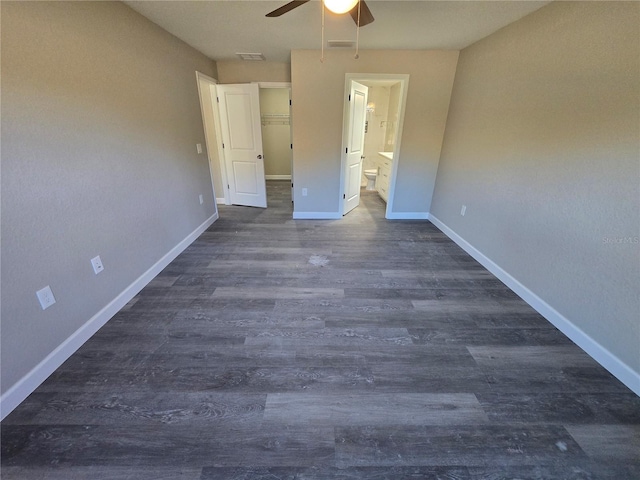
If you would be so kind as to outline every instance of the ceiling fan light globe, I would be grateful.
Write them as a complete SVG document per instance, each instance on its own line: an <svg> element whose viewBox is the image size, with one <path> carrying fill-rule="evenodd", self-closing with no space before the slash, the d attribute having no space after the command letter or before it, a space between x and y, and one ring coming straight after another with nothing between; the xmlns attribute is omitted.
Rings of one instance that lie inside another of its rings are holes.
<svg viewBox="0 0 640 480"><path fill-rule="evenodd" d="M325 7L332 12L338 14L343 14L348 12L354 8L357 4L359 0L323 0Z"/></svg>

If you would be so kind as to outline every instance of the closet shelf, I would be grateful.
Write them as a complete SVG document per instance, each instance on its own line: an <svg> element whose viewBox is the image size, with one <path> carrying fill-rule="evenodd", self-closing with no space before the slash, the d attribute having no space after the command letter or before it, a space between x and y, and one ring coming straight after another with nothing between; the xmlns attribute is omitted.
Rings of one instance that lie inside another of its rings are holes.
<svg viewBox="0 0 640 480"><path fill-rule="evenodd" d="M290 114L261 114L261 122L263 126L268 125L290 125Z"/></svg>

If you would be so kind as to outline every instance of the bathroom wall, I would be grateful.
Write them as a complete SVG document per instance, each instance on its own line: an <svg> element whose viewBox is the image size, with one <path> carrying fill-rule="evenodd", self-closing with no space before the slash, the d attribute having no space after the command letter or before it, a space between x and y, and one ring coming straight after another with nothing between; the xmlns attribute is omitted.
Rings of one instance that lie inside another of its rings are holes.
<svg viewBox="0 0 640 480"><path fill-rule="evenodd" d="M368 102L375 104L375 112L367 112L368 129L365 135L363 170L376 167L375 159L378 154L377 152L382 151L385 143L386 127L384 121L386 120L388 112L389 94L390 90L389 87L379 86L369 86ZM363 173L361 185L365 186L368 182Z"/></svg>
<svg viewBox="0 0 640 480"><path fill-rule="evenodd" d="M292 152L290 147L291 141L289 117L289 88L260 88L260 107L262 119L262 132L265 175L267 179L272 178L290 177ZM287 115L287 118L273 117L268 116L273 115Z"/></svg>
<svg viewBox="0 0 640 480"><path fill-rule="evenodd" d="M386 151L390 152L394 151L396 140L396 135L398 127L398 115L400 103L400 97L401 85L398 83L390 87L388 103L389 101L385 137L382 151Z"/></svg>

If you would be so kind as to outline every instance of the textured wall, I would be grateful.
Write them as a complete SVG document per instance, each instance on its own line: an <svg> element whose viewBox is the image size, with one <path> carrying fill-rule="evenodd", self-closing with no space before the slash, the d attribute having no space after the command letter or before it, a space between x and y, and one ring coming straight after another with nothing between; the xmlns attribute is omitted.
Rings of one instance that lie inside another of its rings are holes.
<svg viewBox="0 0 640 480"><path fill-rule="evenodd" d="M555 2L461 51L431 213L630 367L640 373L640 306L638 292L640 281L640 155L640 3L609 2ZM466 216L460 216L461 204L467 205Z"/></svg>
<svg viewBox="0 0 640 480"><path fill-rule="evenodd" d="M2 2L1 6L2 64L2 215L1 354L2 392L7 390L163 256L216 212L206 156L196 154L196 143L205 144L195 74L196 69L215 77L214 63L119 2ZM35 292L49 283L58 302L45 311L40 309ZM90 259L99 253L106 269L96 277L91 269ZM198 194L204 195L204 205L199 205Z"/></svg>
<svg viewBox="0 0 640 480"><path fill-rule="evenodd" d="M291 82L291 65L288 63L274 62L244 61L238 60L236 61L221 61L217 62L218 74L217 80L221 83L227 84L238 83L265 82Z"/></svg>

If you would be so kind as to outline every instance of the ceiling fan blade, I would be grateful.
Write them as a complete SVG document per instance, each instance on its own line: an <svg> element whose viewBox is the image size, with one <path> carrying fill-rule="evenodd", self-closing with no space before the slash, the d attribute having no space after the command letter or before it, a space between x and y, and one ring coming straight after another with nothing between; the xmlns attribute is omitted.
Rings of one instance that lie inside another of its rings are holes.
<svg viewBox="0 0 640 480"><path fill-rule="evenodd" d="M360 0L359 5L360 3L360 27L366 26L371 23L375 20L369 8L364 0ZM357 5L349 12L355 23L358 24L358 5Z"/></svg>
<svg viewBox="0 0 640 480"><path fill-rule="evenodd" d="M310 0L294 0L271 12L265 15L268 17L278 17L304 4Z"/></svg>

